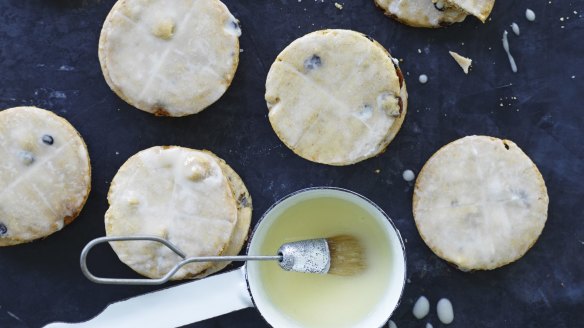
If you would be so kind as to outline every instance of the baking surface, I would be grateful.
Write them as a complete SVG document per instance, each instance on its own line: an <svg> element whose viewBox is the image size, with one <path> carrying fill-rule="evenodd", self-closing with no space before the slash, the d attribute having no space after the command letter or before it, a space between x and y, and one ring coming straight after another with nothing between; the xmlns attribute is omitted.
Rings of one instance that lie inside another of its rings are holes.
<svg viewBox="0 0 584 328"><path fill-rule="evenodd" d="M584 89L584 3L580 1L497 1L491 18L485 25L470 16L465 22L441 30L413 29L383 16L371 0L337 1L345 6L339 11L331 1L295 0L224 1L242 26L240 63L233 84L216 104L199 114L183 118L159 118L130 107L109 90L101 73L97 56L98 32L114 0L5 0L0 2L0 108L33 105L48 109L68 119L84 137L89 149L93 171L92 192L80 217L62 231L30 244L0 249L0 327L38 327L53 321L83 321L95 315L112 302L162 288L96 285L88 281L79 270L79 253L88 240L104 235L103 217L107 207L106 194L111 180L125 160L138 151L156 145L176 145L214 151L241 175L254 199L254 223L273 202L291 192L310 186L328 185L351 189L373 200L391 216L405 239L408 259L408 279L402 303L392 318L399 327L423 327L427 321L440 327L435 310L437 299L447 296L453 303L456 318L450 327L576 327L584 323L584 204L584 119L581 93ZM293 154L278 139L268 123L264 92L265 77L272 62L284 47L303 34L323 28L348 28L371 35L401 61L410 97L408 113L402 129L383 155L352 166L332 167L311 163ZM514 140L537 164L547 184L550 201L548 220L540 240L519 262L491 272L462 273L432 254L418 235L411 213L412 183L404 181L401 173L408 168L417 173L428 158L441 146L460 137L476 133ZM106 246L92 253L89 265L98 275L138 277ZM255 310L248 309L189 326L194 327L267 327ZM431 314L420 322L410 313L414 302L422 294L431 300ZM501 44L502 30L508 29L511 49L520 71L513 75ZM473 59L473 66L467 77L448 53L448 49ZM525 8L530 7L538 15L535 23L525 20ZM511 32L510 23L517 22L522 30L519 38ZM420 74L428 74L429 82L423 85L417 81Z"/></svg>

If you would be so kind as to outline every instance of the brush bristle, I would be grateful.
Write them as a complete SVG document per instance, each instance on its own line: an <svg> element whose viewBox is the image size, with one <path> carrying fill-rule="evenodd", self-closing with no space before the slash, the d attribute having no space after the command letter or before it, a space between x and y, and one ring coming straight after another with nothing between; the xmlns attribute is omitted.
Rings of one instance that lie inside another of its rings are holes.
<svg viewBox="0 0 584 328"><path fill-rule="evenodd" d="M351 276L356 275L364 271L366 267L364 256L364 250L360 242L354 237L347 235L341 235L326 239L329 247L331 262L330 268L328 273L343 276Z"/></svg>

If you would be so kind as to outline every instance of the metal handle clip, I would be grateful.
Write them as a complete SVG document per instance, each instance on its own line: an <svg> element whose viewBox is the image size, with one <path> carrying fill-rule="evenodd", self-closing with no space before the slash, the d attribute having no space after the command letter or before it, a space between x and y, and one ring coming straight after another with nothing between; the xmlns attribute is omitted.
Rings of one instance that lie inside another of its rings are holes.
<svg viewBox="0 0 584 328"><path fill-rule="evenodd" d="M255 260L266 261L281 261L283 256L226 256L186 257L185 253L181 251L178 247L167 240L156 236L116 236L112 237L102 237L94 239L85 246L81 253L80 262L81 270L86 277L91 281L95 283L121 285L159 285L168 282L177 271L187 264L196 262L241 261ZM155 279L136 279L114 278L104 278L93 275L89 270L87 264L87 257L92 248L100 244L113 241L152 241L161 243L170 249L184 260L179 262L167 273L163 277Z"/></svg>

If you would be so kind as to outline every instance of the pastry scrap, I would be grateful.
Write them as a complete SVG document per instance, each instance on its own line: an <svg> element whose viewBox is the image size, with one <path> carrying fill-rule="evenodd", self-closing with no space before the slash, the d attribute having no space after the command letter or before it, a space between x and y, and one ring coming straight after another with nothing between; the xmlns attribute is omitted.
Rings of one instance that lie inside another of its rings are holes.
<svg viewBox="0 0 584 328"><path fill-rule="evenodd" d="M111 236L154 235L168 240L179 247L188 257L199 256L237 255L247 237L251 218L251 198L245 186L239 177L225 162L210 152L172 146L170 147L153 147L140 152L131 157L119 170L112 182L108 197L110 207L105 215L106 235ZM111 242L112 246L120 260L142 275L152 278L160 278L181 260L177 255L160 243L144 241L132 241L130 242ZM195 263L185 266L172 277L176 280L189 278L202 277L220 270L226 266L228 262L220 263Z"/></svg>
<svg viewBox="0 0 584 328"><path fill-rule="evenodd" d="M0 246L9 246L29 242L49 235L61 229L76 218L86 202L91 186L91 169L87 148L81 136L69 122L49 111L33 107L17 107L0 111Z"/></svg>
<svg viewBox="0 0 584 328"><path fill-rule="evenodd" d="M332 165L349 165L377 155L382 152L393 139L399 130L405 117L407 108L407 92L399 67L395 65L390 54L380 44L360 33L347 30L323 30L308 34L294 41L280 53L271 67L267 77L265 98L269 109L268 117L275 132L282 141L298 155L310 161Z"/></svg>
<svg viewBox="0 0 584 328"><path fill-rule="evenodd" d="M449 53L459 65L461 67L465 74L468 74L469 69L472 63L472 61L470 58L464 57L455 52L451 51L449 51Z"/></svg>
<svg viewBox="0 0 584 328"><path fill-rule="evenodd" d="M487 270L494 269L518 260L532 247L541 233L547 220L548 196L544 181L536 166L524 152L513 142L485 136L470 136L455 141L443 147L430 158L419 174L416 184L413 200L413 212L416 225L421 236L434 253L445 260L454 264L461 270Z"/></svg>
<svg viewBox="0 0 584 328"><path fill-rule="evenodd" d="M494 4L494 0L487 0L483 1L477 0L374 0L377 6L383 10L387 16L389 16L404 24L414 27L436 28L450 25L454 23L461 22L470 14L475 16L484 22L490 13Z"/></svg>
<svg viewBox="0 0 584 328"><path fill-rule="evenodd" d="M218 0L174 0L170 6L168 1L160 0L119 0L113 7L106 19L102 29L99 44L99 58L104 76L111 89L128 103L146 112L164 116L183 116L200 112L220 98L229 86L234 76L239 60L239 37L241 33L238 21L231 14L225 5Z"/></svg>

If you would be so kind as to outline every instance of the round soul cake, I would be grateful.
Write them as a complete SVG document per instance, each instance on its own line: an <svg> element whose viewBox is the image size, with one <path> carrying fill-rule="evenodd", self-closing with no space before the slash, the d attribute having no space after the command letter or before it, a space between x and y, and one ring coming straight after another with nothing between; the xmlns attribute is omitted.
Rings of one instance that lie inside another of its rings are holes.
<svg viewBox="0 0 584 328"><path fill-rule="evenodd" d="M294 152L307 160L330 165L345 165L352 164L377 155L386 149L399 130L405 117L407 108L407 92L401 71L385 48L375 41L360 33L348 30L321 30L306 35L294 41L280 53L271 67L267 77L265 98L269 109L269 120L278 137Z"/></svg>
<svg viewBox="0 0 584 328"><path fill-rule="evenodd" d="M430 158L421 171L417 179L413 199L413 213L416 225L422 238L436 255L456 265L462 270L487 270L494 269L515 261L522 257L536 241L541 233L547 220L548 196L544 181L536 166L524 152L513 142L485 136L470 136L455 141L443 147Z"/></svg>
<svg viewBox="0 0 584 328"><path fill-rule="evenodd" d="M210 152L172 146L173 147L153 147L140 152L131 157L119 170L112 182L108 196L110 207L105 215L106 235L111 236L152 235L163 238L174 244L189 257L198 256L237 255L247 238L251 217L251 198L245 186L238 175L223 161ZM152 278L160 278L182 259L161 243L147 241L122 241L110 243L120 260L142 275ZM228 262L218 263L192 263L182 268L172 278L179 279L202 277L220 270L226 266Z"/></svg>
<svg viewBox="0 0 584 328"><path fill-rule="evenodd" d="M450 25L454 23L461 22L470 14L475 16L485 23L494 5L494 0L374 0L377 6L383 10L387 16L389 16L404 24L414 27L436 28Z"/></svg>
<svg viewBox="0 0 584 328"><path fill-rule="evenodd" d="M391 17L404 24L414 27L421 27L436 28L450 25L457 22L462 22L466 18L467 14L458 8L445 6L444 2L436 4L431 0L375 0L376 5L384 11L387 16Z"/></svg>
<svg viewBox="0 0 584 328"><path fill-rule="evenodd" d="M225 5L218 0L175 0L171 2L163 0L119 0L113 7L106 19L102 29L99 44L99 58L104 76L111 89L128 103L144 111L163 116L183 116L197 113L212 104L222 96L233 79L239 60L239 37L241 33L238 21L233 17Z"/></svg>
<svg viewBox="0 0 584 328"><path fill-rule="evenodd" d="M23 243L47 236L61 229L76 218L86 202L91 186L91 169L87 148L81 136L69 122L49 111L33 107L17 107L0 111L0 246L9 246Z"/></svg>

